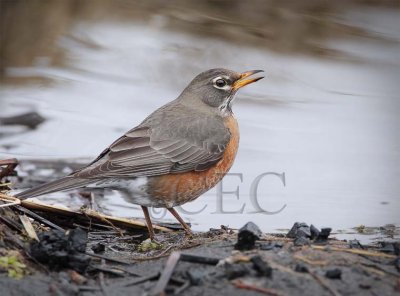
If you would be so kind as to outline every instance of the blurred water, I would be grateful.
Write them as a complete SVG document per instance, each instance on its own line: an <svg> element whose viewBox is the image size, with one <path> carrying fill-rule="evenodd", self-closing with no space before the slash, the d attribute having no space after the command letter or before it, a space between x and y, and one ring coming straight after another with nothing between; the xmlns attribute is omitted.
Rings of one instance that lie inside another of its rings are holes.
<svg viewBox="0 0 400 296"><path fill-rule="evenodd" d="M199 215L182 214L193 222L195 230L203 230L223 224L238 228L251 219L266 231L290 227L294 221L303 221L337 229L345 229L361 224L375 226L390 223L400 224L399 208L400 148L399 118L400 104L400 30L400 14L382 10L368 11L345 14L342 22L353 23L389 40L385 42L379 39L330 40L329 45L344 52L342 61L294 55L282 55L264 50L231 44L213 39L199 38L127 22L81 23L71 33L79 39L64 38L59 41L68 50L69 66L64 68L47 67L45 60L34 68L10 69L9 75L41 75L55 79L55 84L34 86L2 86L1 116L34 109L50 119L36 131L19 133L0 140L0 145L13 147L8 150L1 148L0 158L15 156L19 158L59 158L94 157L125 131L136 125L153 110L174 98L196 74L209 68L224 67L239 71L264 68L267 78L240 91L234 109L240 125L241 137L240 149L231 173L242 173L243 181L236 175L227 176L223 182L223 191L234 191L239 185L239 198L226 192L223 196L223 211L238 211L245 204L242 214L218 214L216 188L195 201L184 206L185 210L195 211L207 207ZM269 176L262 179L258 189L258 200L263 209L275 211L286 205L283 211L275 215L256 214L248 196L252 181L263 172L286 173L286 187L276 178ZM140 216L141 212L125 203L117 193L106 197L105 204L112 214L123 216ZM97 46L87 46L88 42Z"/></svg>

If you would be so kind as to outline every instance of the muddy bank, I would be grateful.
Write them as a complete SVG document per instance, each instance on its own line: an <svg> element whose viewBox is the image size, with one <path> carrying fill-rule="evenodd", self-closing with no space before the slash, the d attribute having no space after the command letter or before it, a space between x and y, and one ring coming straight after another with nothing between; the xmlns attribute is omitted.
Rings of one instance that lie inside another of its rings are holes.
<svg viewBox="0 0 400 296"><path fill-rule="evenodd" d="M63 219L59 216L48 214L47 219L43 218L43 211L30 211L19 205L5 206L7 202L2 201L0 211L0 283L3 295L209 295L378 295L392 295L400 290L400 243L390 239L366 246L355 240L348 241L331 238L329 227L321 229L302 223L295 223L286 235L262 233L258 226L250 222L238 230L223 227L187 237L183 231L175 230L157 232L155 243L149 241L144 227L136 229L117 227L107 220L94 222L90 219L86 223Z"/></svg>

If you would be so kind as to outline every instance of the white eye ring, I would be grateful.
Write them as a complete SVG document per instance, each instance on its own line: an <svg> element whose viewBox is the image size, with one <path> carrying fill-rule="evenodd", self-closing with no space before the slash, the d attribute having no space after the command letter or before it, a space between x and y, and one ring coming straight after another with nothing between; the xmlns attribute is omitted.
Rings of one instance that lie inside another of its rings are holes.
<svg viewBox="0 0 400 296"><path fill-rule="evenodd" d="M218 89L220 89L227 90L231 88L228 84L227 79L224 77L219 76L213 79L213 86Z"/></svg>

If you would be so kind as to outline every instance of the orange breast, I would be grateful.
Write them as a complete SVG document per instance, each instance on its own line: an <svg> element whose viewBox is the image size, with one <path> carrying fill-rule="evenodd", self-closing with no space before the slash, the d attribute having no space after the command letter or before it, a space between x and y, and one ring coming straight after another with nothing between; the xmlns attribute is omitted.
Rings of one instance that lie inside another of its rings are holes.
<svg viewBox="0 0 400 296"><path fill-rule="evenodd" d="M225 119L225 125L230 131L231 137L221 160L212 167L207 170L199 172L194 171L185 173L165 175L151 178L147 186L149 195L159 202L162 200L166 207L176 206L193 200L216 185L225 175L229 170L233 164L238 149L239 139L239 130L237 122L233 116L230 116Z"/></svg>

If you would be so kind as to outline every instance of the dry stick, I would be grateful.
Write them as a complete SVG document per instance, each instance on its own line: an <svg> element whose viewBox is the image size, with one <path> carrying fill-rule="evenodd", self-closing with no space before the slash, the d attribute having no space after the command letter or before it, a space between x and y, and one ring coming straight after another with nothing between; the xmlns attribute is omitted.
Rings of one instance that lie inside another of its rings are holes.
<svg viewBox="0 0 400 296"><path fill-rule="evenodd" d="M221 259L210 257L201 256L190 254L181 254L181 261L185 261L187 262L205 264L214 265L218 264L218 263Z"/></svg>
<svg viewBox="0 0 400 296"><path fill-rule="evenodd" d="M328 263L328 261L324 260L311 260L305 257L298 255L294 255L293 258L304 262L311 265L316 266L326 266Z"/></svg>
<svg viewBox="0 0 400 296"><path fill-rule="evenodd" d="M373 252L365 250L353 249L346 249L334 247L329 247L329 249L324 248L326 247L320 246L311 246L312 249L326 251L333 251L346 252L361 255L373 256L378 257L388 258L393 259L397 258L397 256L383 253L377 252Z"/></svg>
<svg viewBox="0 0 400 296"><path fill-rule="evenodd" d="M87 210L83 213L81 212L77 212L67 209L60 207L48 205L42 203L38 203L31 200L23 200L21 204L23 206L26 208L55 213L62 215L72 217L70 216L78 217L82 218L83 217L87 218L88 217L94 218L100 220L105 219L113 224L121 227L139 229L137 228L143 229L147 228L144 222L138 220L123 218L110 216L93 211ZM157 226L159 225L154 225L155 229L166 232L171 232L171 230L165 227Z"/></svg>
<svg viewBox="0 0 400 296"><path fill-rule="evenodd" d="M6 225L11 228L17 231L22 233L23 232L23 228L18 224L16 223L12 220L4 216L0 215L0 221L1 221Z"/></svg>
<svg viewBox="0 0 400 296"><path fill-rule="evenodd" d="M164 250L160 253L156 255L152 256L140 257L133 258L137 261L146 261L153 260L168 256L169 255L168 252L175 247L174 245L170 245Z"/></svg>
<svg viewBox="0 0 400 296"><path fill-rule="evenodd" d="M108 257L103 255L95 254L87 252L85 254L89 256L90 256L106 260L108 261L122 264L127 265L131 264L131 263L116 259Z"/></svg>
<svg viewBox="0 0 400 296"><path fill-rule="evenodd" d="M375 264L361 263L360 264L371 269L376 269L375 273L377 271L383 272L382 273L391 275L397 278L399 278L400 276L400 274L398 273L393 272L388 270L386 270Z"/></svg>
<svg viewBox="0 0 400 296"><path fill-rule="evenodd" d="M109 286L110 289L121 287L126 287L139 284L147 281L155 279L159 277L159 272L151 274L151 275L138 278L133 279L135 280L130 280L122 283L120 282L116 284L112 285Z"/></svg>
<svg viewBox="0 0 400 296"><path fill-rule="evenodd" d="M14 207L34 219L54 229L64 232L65 230L57 225L44 218L37 214L21 206L18 205Z"/></svg>
<svg viewBox="0 0 400 296"><path fill-rule="evenodd" d="M165 290L171 277L174 270L179 260L181 255L180 252L172 252L167 261L164 269L156 285L151 291L148 295L155 296L166 295Z"/></svg>
<svg viewBox="0 0 400 296"><path fill-rule="evenodd" d="M125 274L123 271L114 269L115 268L109 268L102 265L91 265L91 267L101 272L104 272L109 273L116 276L124 277L124 273Z"/></svg>
<svg viewBox="0 0 400 296"><path fill-rule="evenodd" d="M248 284L245 283L240 280L234 280L230 282L235 286L235 287L240 289L244 289L257 292L262 293L266 295L275 296L281 296L282 294L280 292L270 289L264 287L260 287Z"/></svg>
<svg viewBox="0 0 400 296"><path fill-rule="evenodd" d="M3 204L0 205L0 208L11 207L9 206L19 205L20 203L21 202L18 201L14 202Z"/></svg>
<svg viewBox="0 0 400 296"><path fill-rule="evenodd" d="M104 273L101 271L100 270L99 277L100 287L102 292L104 296L107 296L108 294L107 289L105 285L104 278ZM101 259L101 266L105 266L105 260L103 259Z"/></svg>
<svg viewBox="0 0 400 296"><path fill-rule="evenodd" d="M87 210L83 213L78 211L74 211L63 207L49 205L39 202L31 200L21 200L17 198L0 193L0 198L6 199L10 201L21 201L21 206L15 206L22 211L22 207L26 209L38 210L38 211L54 213L60 215L68 217L77 217L86 221L88 217L94 218L101 221L107 221L108 223L125 228L142 229L147 229L145 222L140 220L130 219L110 216L93 211ZM170 232L173 230L157 225L153 225L154 229L165 232ZM49 222L47 219L42 221L47 221L46 223L42 222L44 224L48 224ZM32 217L34 213L30 211L30 216ZM45 218L43 218L37 215L35 216L44 219ZM27 213L28 210L25 211Z"/></svg>
<svg viewBox="0 0 400 296"><path fill-rule="evenodd" d="M93 213L100 214L95 217L97 218L101 221L113 228L113 230L117 232L120 236L123 236L121 229L117 228L113 223L106 218L100 215L101 214L93 210L89 210ZM87 218L90 222L89 230L91 227L92 221L90 216L86 214L87 212L86 210L82 212Z"/></svg>

